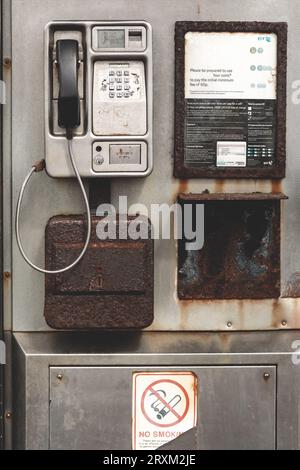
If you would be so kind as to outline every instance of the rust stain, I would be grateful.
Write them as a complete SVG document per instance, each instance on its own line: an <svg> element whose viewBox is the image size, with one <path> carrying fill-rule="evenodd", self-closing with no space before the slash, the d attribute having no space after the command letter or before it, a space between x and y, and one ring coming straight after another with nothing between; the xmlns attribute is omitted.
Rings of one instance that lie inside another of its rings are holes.
<svg viewBox="0 0 300 470"><path fill-rule="evenodd" d="M6 305L9 300L9 293L11 277L11 273L7 271L6 270L3 274L3 304Z"/></svg>
<svg viewBox="0 0 300 470"><path fill-rule="evenodd" d="M277 329L281 327L281 321L283 320L282 315L282 310L280 304L280 300L278 299L273 299L272 304L272 320L271 324L272 328Z"/></svg>
<svg viewBox="0 0 300 470"><path fill-rule="evenodd" d="M289 278L285 284L282 290L282 297L285 298L296 298L300 297L300 273L298 272L294 272Z"/></svg>
<svg viewBox="0 0 300 470"><path fill-rule="evenodd" d="M208 305L215 301L214 300L208 299L188 299L186 300L178 299L178 304L181 311L186 313L187 312L191 309L192 306L195 306ZM184 319L183 323L179 323L182 324L186 324Z"/></svg>
<svg viewBox="0 0 300 470"><path fill-rule="evenodd" d="M12 64L12 63L11 59L6 57L6 58L3 59L3 65L6 70L11 70Z"/></svg>
<svg viewBox="0 0 300 470"><path fill-rule="evenodd" d="M244 300L238 300L238 306L239 324L239 329L244 329L245 317L245 309ZM251 302L251 299L248 300Z"/></svg>
<svg viewBox="0 0 300 470"><path fill-rule="evenodd" d="M188 184L189 184L188 180L184 179L185 180L180 180L179 183L178 192L180 193L184 193L188 192Z"/></svg>
<svg viewBox="0 0 300 470"><path fill-rule="evenodd" d="M194 373L193 372L194 377L194 381L192 386L192 390L195 395L197 395L198 391L198 378L196 374Z"/></svg>
<svg viewBox="0 0 300 470"><path fill-rule="evenodd" d="M173 201L176 202L177 202L178 198L178 195L182 193L188 193L188 191L189 181L186 179L182 179L180 180L179 181L178 188L175 192L173 196Z"/></svg>
<svg viewBox="0 0 300 470"><path fill-rule="evenodd" d="M276 192L282 192L282 184L281 180L272 180L271 182L272 192L278 193Z"/></svg>
<svg viewBox="0 0 300 470"><path fill-rule="evenodd" d="M214 185L214 192L219 193L220 193L224 192L225 180L219 179L217 180L215 180Z"/></svg>

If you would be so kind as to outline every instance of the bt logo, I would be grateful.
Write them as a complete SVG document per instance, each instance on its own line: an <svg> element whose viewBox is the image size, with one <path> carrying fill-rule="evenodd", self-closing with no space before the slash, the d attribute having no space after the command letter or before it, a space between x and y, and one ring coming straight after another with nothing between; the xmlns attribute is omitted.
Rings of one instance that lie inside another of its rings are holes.
<svg viewBox="0 0 300 470"><path fill-rule="evenodd" d="M265 41L270 43L271 41L271 37L269 36L259 36L258 39L258 41Z"/></svg>

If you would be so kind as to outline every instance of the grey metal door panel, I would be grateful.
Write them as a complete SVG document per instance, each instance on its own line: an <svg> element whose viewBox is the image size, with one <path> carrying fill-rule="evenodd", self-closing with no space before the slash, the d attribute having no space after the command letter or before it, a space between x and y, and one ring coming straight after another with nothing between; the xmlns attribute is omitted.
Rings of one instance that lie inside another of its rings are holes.
<svg viewBox="0 0 300 470"><path fill-rule="evenodd" d="M109 367L50 367L50 449L131 449L132 373L138 370L149 370L149 368ZM275 449L276 373L276 366L244 366L194 367L184 367L198 375L198 425L198 449ZM151 367L152 371L162 369ZM269 374L269 378L264 378L265 373ZM163 370L175 369L170 367Z"/></svg>
<svg viewBox="0 0 300 470"><path fill-rule="evenodd" d="M199 439L199 449L275 449L276 385L276 367L240 366L242 367L206 367L199 371L199 411L198 415ZM268 378L263 376L269 374Z"/></svg>
<svg viewBox="0 0 300 470"><path fill-rule="evenodd" d="M51 367L50 372L50 449L131 449L131 369L125 368L78 367L61 368ZM59 374L63 375L62 380L58 379Z"/></svg>

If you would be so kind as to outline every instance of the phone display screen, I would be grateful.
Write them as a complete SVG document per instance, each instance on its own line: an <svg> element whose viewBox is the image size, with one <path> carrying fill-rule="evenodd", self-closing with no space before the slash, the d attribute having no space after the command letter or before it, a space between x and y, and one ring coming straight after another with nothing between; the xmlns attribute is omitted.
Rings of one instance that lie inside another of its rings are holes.
<svg viewBox="0 0 300 470"><path fill-rule="evenodd" d="M125 30L121 29L113 29L107 30L109 29L101 30L100 29L97 31L98 35L98 49L107 48L111 49L116 48L125 48Z"/></svg>

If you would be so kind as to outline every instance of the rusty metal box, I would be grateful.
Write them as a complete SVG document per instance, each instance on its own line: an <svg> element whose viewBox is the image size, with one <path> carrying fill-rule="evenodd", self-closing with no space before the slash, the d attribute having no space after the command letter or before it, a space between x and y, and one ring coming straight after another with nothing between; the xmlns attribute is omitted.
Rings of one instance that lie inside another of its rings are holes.
<svg viewBox="0 0 300 470"><path fill-rule="evenodd" d="M178 298L184 300L195 299L251 299L278 298L281 292L280 283L280 201L286 197L280 193L267 194L263 193L241 194L234 193L228 194L204 194L179 194L179 201L180 205L191 204L204 204L204 245L202 249L197 251L186 251L185 244L185 239L179 241L178 258Z"/></svg>
<svg viewBox="0 0 300 470"><path fill-rule="evenodd" d="M153 322L153 242L150 237L136 240L120 238L119 222L115 221L116 239L99 240L96 231L97 224L105 224L105 219L93 216L92 221L92 234L88 250L80 263L71 270L62 274L46 275L45 288L45 319L50 327L60 329L87 329L91 328L124 329L138 329L148 327ZM72 262L81 250L85 235L86 225L83 216L57 216L50 219L46 228L46 269L52 270L62 268ZM143 233L150 233L150 224L147 218L143 218L141 223L144 227ZM124 222L126 230L135 217L128 217Z"/></svg>

